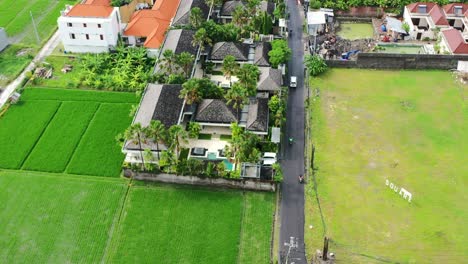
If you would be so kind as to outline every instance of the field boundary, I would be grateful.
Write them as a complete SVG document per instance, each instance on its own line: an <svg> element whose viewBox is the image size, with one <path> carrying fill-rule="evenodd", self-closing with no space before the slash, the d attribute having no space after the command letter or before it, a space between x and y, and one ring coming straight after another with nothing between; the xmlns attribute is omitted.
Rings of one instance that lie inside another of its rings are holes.
<svg viewBox="0 0 468 264"><path fill-rule="evenodd" d="M101 176L87 175L72 174L52 172L38 171L18 169L5 169L1 168L0 173L5 172L20 173L31 174L38 177L60 178L64 178L72 180L76 180L80 181L81 180L101 182L118 182L126 178L121 178Z"/></svg>
<svg viewBox="0 0 468 264"><path fill-rule="evenodd" d="M246 204L246 195L244 191L242 193L242 205L241 220L240 225L239 244L239 248L238 252L237 259L236 263L240 263L240 259L243 249L243 241L244 231L243 233L245 217L246 208L245 210Z"/></svg>
<svg viewBox="0 0 468 264"><path fill-rule="evenodd" d="M41 132L31 148L26 156L21 162L19 169L22 169L24 165L24 164L29 157L32 152L38 143L40 139L43 135L56 115L59 110L62 106L62 102L59 102L59 106L57 107L55 111L51 117L48 121L44 128Z"/></svg>

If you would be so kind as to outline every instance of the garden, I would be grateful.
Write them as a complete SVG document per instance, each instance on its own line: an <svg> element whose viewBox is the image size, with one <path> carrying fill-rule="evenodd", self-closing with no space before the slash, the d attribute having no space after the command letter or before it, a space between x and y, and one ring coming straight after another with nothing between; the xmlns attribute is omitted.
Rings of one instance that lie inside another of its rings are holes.
<svg viewBox="0 0 468 264"><path fill-rule="evenodd" d="M119 175L122 161L124 157L115 141L115 137L124 131L131 121L130 112L132 105L137 103L139 99L134 94L124 93L38 88L28 88L23 92L23 96L18 104L12 105L0 119L0 156L5 157L0 160L0 168L34 170L52 172L65 172L75 174L110 176L114 177Z"/></svg>
<svg viewBox="0 0 468 264"><path fill-rule="evenodd" d="M349 263L389 262L394 263L462 263L468 256L465 247L468 241L468 229L464 228L468 212L468 207L465 202L468 167L466 160L468 131L466 97L466 85L458 84L451 73L442 71L374 71L354 69L333 69L323 75L311 80L311 108L312 143L315 147L315 158L313 163L316 186L312 177L306 188L306 242L308 253L323 247L323 236L331 237L330 250L336 254L337 259ZM402 188L412 194L411 202L399 195Z"/></svg>

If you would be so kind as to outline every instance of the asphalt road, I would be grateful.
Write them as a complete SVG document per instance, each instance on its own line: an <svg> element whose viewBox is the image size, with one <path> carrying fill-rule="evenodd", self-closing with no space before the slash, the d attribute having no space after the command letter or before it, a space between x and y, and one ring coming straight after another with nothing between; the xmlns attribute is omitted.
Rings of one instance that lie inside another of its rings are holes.
<svg viewBox="0 0 468 264"><path fill-rule="evenodd" d="M307 263L305 256L304 241L304 186L298 182L299 175L304 173L304 148L305 144L304 139L305 134L304 117L304 104L305 98L303 57L304 51L302 28L304 16L303 15L303 6L297 4L297 0L288 0L287 3L290 15L289 24L289 29L293 30L289 37L289 46L292 50L292 56L288 66L289 76L297 76L297 88L289 88L289 94L287 110L286 129L285 137L283 141L283 152L281 163L284 175L284 180L281 186L282 196L280 210L281 223L280 230L280 243L279 247L282 263ZM293 137L294 141L291 145L287 142L289 137Z"/></svg>

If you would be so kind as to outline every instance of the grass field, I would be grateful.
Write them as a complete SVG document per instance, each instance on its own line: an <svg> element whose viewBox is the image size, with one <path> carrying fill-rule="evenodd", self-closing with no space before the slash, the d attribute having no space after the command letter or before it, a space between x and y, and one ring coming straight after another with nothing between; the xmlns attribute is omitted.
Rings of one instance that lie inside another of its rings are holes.
<svg viewBox="0 0 468 264"><path fill-rule="evenodd" d="M25 0L0 0L0 27L4 27L10 37L18 37L18 40L24 43L37 43L32 24L31 13L33 15L41 42L45 42L57 27L57 19L60 15L60 11L63 10L66 4L72 5L78 1L72 0L57 0L53 1L47 0L35 0L31 1Z"/></svg>
<svg viewBox="0 0 468 264"><path fill-rule="evenodd" d="M52 172L67 172L75 174L80 174L106 176L119 176L123 155L115 139L118 134L123 132L131 122L130 112L131 106L130 102L137 102L138 98L133 94L90 91L35 88L30 88L25 90L20 102L10 108L0 120L0 157L0 168L34 170Z"/></svg>
<svg viewBox="0 0 468 264"><path fill-rule="evenodd" d="M342 38L351 40L369 38L373 38L374 32L374 30L371 23L351 23L343 22L341 23L340 24L340 28L338 32L336 33Z"/></svg>
<svg viewBox="0 0 468 264"><path fill-rule="evenodd" d="M113 237L107 260L112 263L156 263L162 260L166 263L269 263L269 253L274 203L274 195L270 193L255 193L247 192L243 194L237 191L215 191L168 187L156 187L150 188L146 187L133 187L130 192L119 227Z"/></svg>
<svg viewBox="0 0 468 264"><path fill-rule="evenodd" d="M77 178L50 176L46 174L0 171L0 226L0 259L5 263L98 263L102 259L114 218L119 211L125 191L124 182L120 180L106 181L95 178L87 177L83 179Z"/></svg>
<svg viewBox="0 0 468 264"><path fill-rule="evenodd" d="M16 78L25 67L31 62L33 58L32 54L36 51L29 46L19 45L12 45L7 47L4 51L0 52L0 87L4 86L12 80ZM20 55L17 54L20 53Z"/></svg>
<svg viewBox="0 0 468 264"><path fill-rule="evenodd" d="M468 241L466 190L468 186L468 163L465 156L468 151L468 110L466 102L466 87L457 84L450 73L439 71L382 71L333 69L321 78L312 81L313 90L320 88L320 97L315 99L312 106L312 141L316 148L315 163L318 191L325 227L322 223L312 182L307 186L306 213L306 243L309 253L321 248L324 234L331 238L331 252L335 252L339 260L346 263L463 263L468 256L466 245ZM411 204L385 185L387 179L413 193Z"/></svg>

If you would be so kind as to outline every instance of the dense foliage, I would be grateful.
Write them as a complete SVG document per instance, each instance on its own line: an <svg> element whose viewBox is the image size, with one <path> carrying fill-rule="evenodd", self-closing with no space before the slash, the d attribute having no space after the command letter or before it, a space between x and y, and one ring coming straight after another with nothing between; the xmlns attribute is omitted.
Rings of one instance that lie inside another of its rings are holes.
<svg viewBox="0 0 468 264"><path fill-rule="evenodd" d="M321 6L327 8L331 8L343 10L347 10L350 7L368 6L387 7L392 7L399 8L414 2L416 2L412 0L312 0L310 5L314 5L318 2L321 3ZM442 5L449 3L449 0L429 0L426 2L435 2Z"/></svg>
<svg viewBox="0 0 468 264"><path fill-rule="evenodd" d="M129 48L118 47L116 52L112 53L92 54L88 54L81 57L79 66L80 70L79 79L79 85L83 85L92 88L119 91L142 91L146 85L151 79L151 72L154 63L154 59L148 58L144 48L137 48L127 47Z"/></svg>
<svg viewBox="0 0 468 264"><path fill-rule="evenodd" d="M284 40L283 39L279 39L277 40L273 40L271 43L272 46L272 50L268 52L269 60L273 68L277 68L280 64L282 64L286 63L289 59L292 53L291 49L288 47L288 43Z"/></svg>
<svg viewBox="0 0 468 264"><path fill-rule="evenodd" d="M304 58L304 63L307 69L308 73L312 76L317 76L326 71L328 67L324 60L324 59L317 55L306 55L305 60Z"/></svg>

